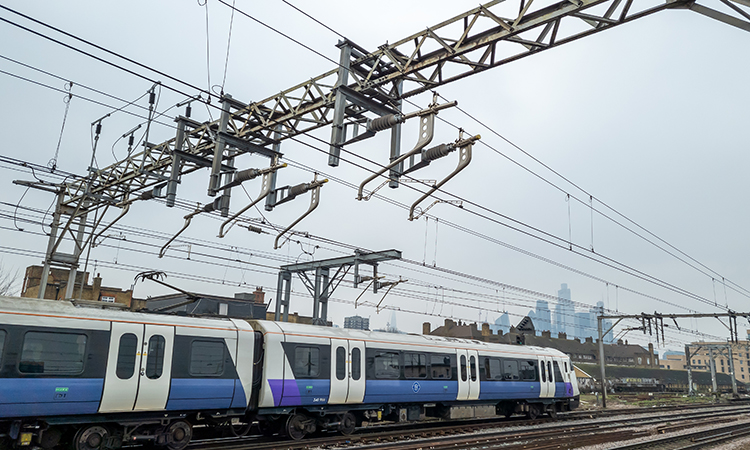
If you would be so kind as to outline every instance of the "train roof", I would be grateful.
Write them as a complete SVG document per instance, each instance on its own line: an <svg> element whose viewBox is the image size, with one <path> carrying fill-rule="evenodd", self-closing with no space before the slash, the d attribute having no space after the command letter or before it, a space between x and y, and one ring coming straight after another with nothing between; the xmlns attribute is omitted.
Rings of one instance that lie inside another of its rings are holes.
<svg viewBox="0 0 750 450"><path fill-rule="evenodd" d="M53 318L76 319L91 321L112 321L135 322L150 324L159 324L175 326L202 327L233 330L238 329L229 318L212 318L192 317L167 314L145 313L109 308L107 303L103 303L97 307L76 305L73 301L0 296L0 313L30 315Z"/></svg>
<svg viewBox="0 0 750 450"><path fill-rule="evenodd" d="M428 347L459 348L492 351L499 351L511 353L567 357L564 353L552 348L491 343L469 339L428 335L392 333L328 327L286 322L278 322L258 320L248 320L265 333L277 333L281 331L286 335L306 337L361 340L371 344L394 345L411 345Z"/></svg>

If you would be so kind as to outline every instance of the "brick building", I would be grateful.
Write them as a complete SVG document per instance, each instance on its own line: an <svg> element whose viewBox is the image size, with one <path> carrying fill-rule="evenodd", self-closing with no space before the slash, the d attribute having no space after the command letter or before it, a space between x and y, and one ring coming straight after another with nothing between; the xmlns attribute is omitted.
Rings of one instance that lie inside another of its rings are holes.
<svg viewBox="0 0 750 450"><path fill-rule="evenodd" d="M427 322L423 324L423 334L472 339L490 342L508 344L518 344L522 342L526 345L530 345L555 348L569 355L574 363L599 364L599 345L590 336L584 340L574 339L568 339L566 333L558 333L557 337L553 338L550 331L543 331L540 336L527 332L521 332L513 326L507 334L500 330L494 334L488 323L483 323L480 331L476 323L466 324L445 318L445 324L431 331L431 324ZM617 344L605 344L606 364L650 368L659 368L659 356L654 351L652 343L646 349L638 345L630 344L626 341L618 340Z"/></svg>
<svg viewBox="0 0 750 450"><path fill-rule="evenodd" d="M116 303L130 308L132 301L132 290L123 290L119 288L103 286L100 274L93 278L92 283L89 284L89 273L77 272L73 293L75 299ZM70 270L51 268L45 292L45 299L63 300L67 286ZM34 298L38 297L43 266L30 266L26 268L21 294L21 297ZM80 289L83 282L83 290Z"/></svg>

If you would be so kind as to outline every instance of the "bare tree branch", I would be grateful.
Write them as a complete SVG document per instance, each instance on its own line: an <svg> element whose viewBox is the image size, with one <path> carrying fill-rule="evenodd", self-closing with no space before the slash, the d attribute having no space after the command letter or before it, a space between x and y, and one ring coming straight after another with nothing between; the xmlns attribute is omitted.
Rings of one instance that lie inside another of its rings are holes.
<svg viewBox="0 0 750 450"><path fill-rule="evenodd" d="M6 269L3 263L0 259L0 295L5 296L12 296L17 294L18 285L19 277L19 272L17 268L14 272L12 269Z"/></svg>

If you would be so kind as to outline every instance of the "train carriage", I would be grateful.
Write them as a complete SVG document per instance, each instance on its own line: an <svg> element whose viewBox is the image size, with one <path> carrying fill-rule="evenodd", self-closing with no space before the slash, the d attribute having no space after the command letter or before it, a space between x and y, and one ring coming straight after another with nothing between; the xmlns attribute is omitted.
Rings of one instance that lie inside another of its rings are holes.
<svg viewBox="0 0 750 450"><path fill-rule="evenodd" d="M546 348L494 344L462 339L372 332L276 322L144 313L76 306L70 302L0 297L0 448L35 446L50 450L60 442L71 443L76 450L114 449L131 442L148 441L170 450L181 450L190 441L194 424L218 427L237 421L247 424L256 423L264 433L283 433L296 440L320 428L350 434L361 422L382 420L409 421L428 416L456 418L526 413L530 417L577 407L578 389L570 361L562 352Z"/></svg>

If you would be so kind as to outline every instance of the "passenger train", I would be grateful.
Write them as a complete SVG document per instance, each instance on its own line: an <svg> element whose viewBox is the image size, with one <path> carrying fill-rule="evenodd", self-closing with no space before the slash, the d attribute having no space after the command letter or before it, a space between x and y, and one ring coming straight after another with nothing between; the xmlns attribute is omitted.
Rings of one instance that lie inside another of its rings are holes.
<svg viewBox="0 0 750 450"><path fill-rule="evenodd" d="M127 443L147 442L169 450L181 450L190 442L195 425L246 429L255 422L264 434L280 433L297 440L320 429L349 434L365 422L418 420L425 417L464 418L523 413L532 418L545 413L551 415L578 407L579 391L570 359L558 350L528 346L505 345L427 335L393 334L268 321L179 316L77 306L72 302L0 297L0 449L31 447L50 449L67 442L77 450L116 449Z"/></svg>

